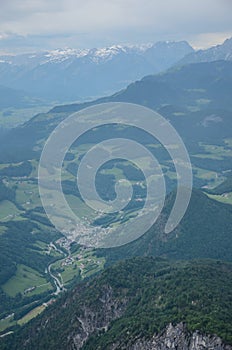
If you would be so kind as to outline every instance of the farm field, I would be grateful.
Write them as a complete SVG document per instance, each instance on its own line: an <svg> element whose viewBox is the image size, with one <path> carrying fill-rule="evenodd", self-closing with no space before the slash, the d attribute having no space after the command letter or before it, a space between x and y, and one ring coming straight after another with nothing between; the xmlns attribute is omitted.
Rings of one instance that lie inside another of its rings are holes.
<svg viewBox="0 0 232 350"><path fill-rule="evenodd" d="M209 197L222 203L228 204L232 205L232 192L228 193L226 193L222 195L219 195L207 194Z"/></svg>
<svg viewBox="0 0 232 350"><path fill-rule="evenodd" d="M8 294L9 296L14 297L19 293L24 294L30 293L30 295L39 294L43 292L48 290L52 290L52 287L50 283L36 271L24 265L18 265L16 274L2 286L4 292ZM31 289L29 288L35 288L31 291L27 291L27 289Z"/></svg>

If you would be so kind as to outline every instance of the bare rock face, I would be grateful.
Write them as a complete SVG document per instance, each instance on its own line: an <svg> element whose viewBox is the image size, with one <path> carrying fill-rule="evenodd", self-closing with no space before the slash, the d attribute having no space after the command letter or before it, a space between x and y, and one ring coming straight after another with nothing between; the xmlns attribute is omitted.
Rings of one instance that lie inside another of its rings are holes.
<svg viewBox="0 0 232 350"><path fill-rule="evenodd" d="M89 307L83 306L81 315L76 316L76 319L79 325L78 329L69 336L70 349L74 349L77 350L81 348L90 335L97 331L105 330L106 331L111 321L122 316L126 306L128 300L116 300L113 296L113 292L111 287L105 287L101 296L97 310L93 310Z"/></svg>
<svg viewBox="0 0 232 350"><path fill-rule="evenodd" d="M139 339L133 344L123 349L134 350L168 350L172 349L179 350L232 350L232 346L223 344L222 340L218 337L214 335L207 335L201 334L198 330L191 334L188 331L183 323L180 323L175 326L169 324L165 330L161 333L153 336L151 340ZM117 347L118 350L121 347Z"/></svg>
<svg viewBox="0 0 232 350"><path fill-rule="evenodd" d="M140 338L135 341L131 340L130 344L125 344L118 342L113 344L107 349L114 350L184 350L232 350L232 346L224 344L218 336L214 335L209 335L203 334L198 331L191 333L187 330L185 324L181 323L174 326L170 323L163 332L155 335L150 339ZM73 343L71 349L81 349L84 343L88 338L88 336L98 329L105 328L106 331L109 324L109 319L104 319L102 323L98 320L98 327L95 323L94 327L89 321L90 310L86 310L86 318L79 320L81 324L82 332L81 332L73 338ZM117 318L121 313L120 306L113 318ZM107 308L109 312L108 306Z"/></svg>

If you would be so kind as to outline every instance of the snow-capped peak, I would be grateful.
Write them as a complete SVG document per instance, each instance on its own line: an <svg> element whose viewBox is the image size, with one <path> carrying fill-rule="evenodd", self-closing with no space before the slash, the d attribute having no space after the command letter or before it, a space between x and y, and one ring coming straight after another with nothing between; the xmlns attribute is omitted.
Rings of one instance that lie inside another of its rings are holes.
<svg viewBox="0 0 232 350"><path fill-rule="evenodd" d="M125 45L114 45L102 48L84 49L62 48L58 48L53 50L41 52L25 54L0 57L0 59L18 66L22 66L24 65L32 67L37 65L41 65L51 63L59 64L60 63L64 63L67 65L77 59L82 59L80 58L87 57L91 61L98 64L99 63L108 61L112 59L116 56L122 54L143 54L152 47L157 48L161 45L170 45L172 46L178 43L168 42L160 42L155 44L148 43L150 44L133 45L129 44Z"/></svg>
<svg viewBox="0 0 232 350"><path fill-rule="evenodd" d="M46 53L44 56L47 61L57 61L61 62L67 60L71 58L77 58L82 57L88 54L90 50L86 49L82 49L84 50L79 49L75 49L67 48L65 49L58 49L52 50Z"/></svg>

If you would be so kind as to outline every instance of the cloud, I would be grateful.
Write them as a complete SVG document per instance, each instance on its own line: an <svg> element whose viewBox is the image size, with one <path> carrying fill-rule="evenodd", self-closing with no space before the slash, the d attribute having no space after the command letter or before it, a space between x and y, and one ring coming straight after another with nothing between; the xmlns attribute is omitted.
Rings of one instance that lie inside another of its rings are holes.
<svg viewBox="0 0 232 350"><path fill-rule="evenodd" d="M204 35L204 33L232 33L232 4L231 0L174 0L89 0L12 0L10 1L0 0L0 33L13 32L25 36L35 36L37 37L50 35L68 35L76 40L80 43L88 45L102 41L103 44L111 40L115 42L141 40L146 42L152 38L157 39L189 38Z"/></svg>

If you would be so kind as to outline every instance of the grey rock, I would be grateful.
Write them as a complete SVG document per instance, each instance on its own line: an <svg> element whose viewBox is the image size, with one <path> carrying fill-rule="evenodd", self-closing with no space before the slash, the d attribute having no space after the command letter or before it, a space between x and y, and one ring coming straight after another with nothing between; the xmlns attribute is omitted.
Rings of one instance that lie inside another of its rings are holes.
<svg viewBox="0 0 232 350"><path fill-rule="evenodd" d="M168 325L164 331L157 335L154 335L151 340L141 339L137 340L132 344L122 349L135 350L168 350L172 349L179 350L231 350L232 348L230 345L223 344L222 340L218 336L214 335L209 335L203 334L198 331L191 333L187 330L186 326L182 323L180 323L175 326L171 324ZM114 349L121 349L123 348L119 345L120 346Z"/></svg>

